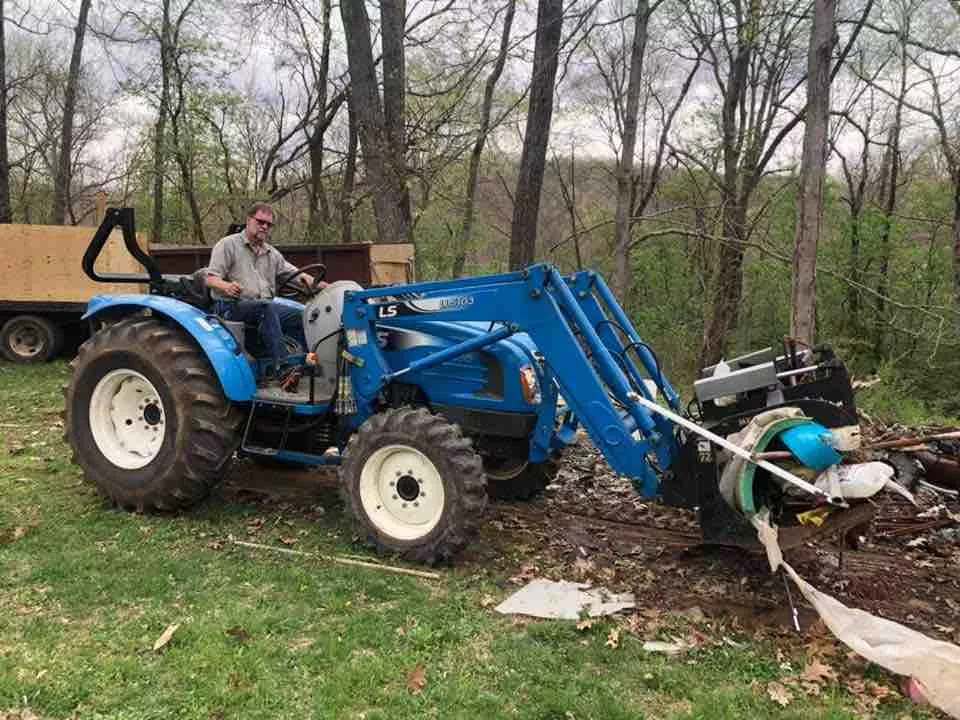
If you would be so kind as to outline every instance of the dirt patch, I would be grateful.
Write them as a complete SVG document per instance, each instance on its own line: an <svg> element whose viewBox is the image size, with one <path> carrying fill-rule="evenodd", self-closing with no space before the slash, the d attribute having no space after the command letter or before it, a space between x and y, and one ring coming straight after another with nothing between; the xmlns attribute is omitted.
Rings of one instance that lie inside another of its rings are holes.
<svg viewBox="0 0 960 720"><path fill-rule="evenodd" d="M782 578L771 575L765 558L759 551L703 545L694 513L640 499L628 480L615 476L591 444L582 443L568 450L556 482L533 503L491 503L479 539L454 560L458 571L484 570L501 579L505 588L535 577L591 582L616 591L634 591L640 608L667 613L689 610L750 630L761 628L784 630L793 624ZM832 537L803 543L784 554L798 572L816 586L848 604L906 624L932 636L960 642L960 533L947 512L960 512L960 504L920 490L918 511L897 495L881 494L875 504L875 518L869 525ZM308 510L335 502L336 471L291 471L244 462L235 463L221 491L227 499L240 502L281 503ZM800 607L801 627L806 628L817 619L811 609Z"/></svg>

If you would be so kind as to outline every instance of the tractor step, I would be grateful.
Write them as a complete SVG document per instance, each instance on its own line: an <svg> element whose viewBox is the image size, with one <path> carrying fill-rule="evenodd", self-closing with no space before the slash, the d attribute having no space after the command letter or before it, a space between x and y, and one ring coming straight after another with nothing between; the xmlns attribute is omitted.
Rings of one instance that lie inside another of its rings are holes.
<svg viewBox="0 0 960 720"><path fill-rule="evenodd" d="M279 404L306 404L311 403L309 378L303 377L292 390L285 390L277 383L272 383L257 389L254 399ZM332 398L332 394L326 390L321 390L320 383L316 383L312 403L317 404L327 404Z"/></svg>

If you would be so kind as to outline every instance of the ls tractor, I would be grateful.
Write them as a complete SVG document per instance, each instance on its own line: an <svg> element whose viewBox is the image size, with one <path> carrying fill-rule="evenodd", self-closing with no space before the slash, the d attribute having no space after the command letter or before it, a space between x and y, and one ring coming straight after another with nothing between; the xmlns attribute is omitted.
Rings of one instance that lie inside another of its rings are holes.
<svg viewBox="0 0 960 720"><path fill-rule="evenodd" d="M643 342L600 275L586 271L567 276L542 263L518 272L451 281L365 289L352 282L314 283L301 307L308 348L289 340L291 373L282 384L266 380L267 353L254 334L213 314L201 271L191 276L164 275L136 242L133 209L110 209L83 256L83 270L97 282L148 284L149 293L92 297L85 316L95 330L73 361L65 408L65 435L85 476L114 505L137 512L178 511L203 500L237 454L264 461L264 473L278 463L306 466L338 465L341 496L361 535L380 550L427 563L450 557L467 545L478 528L488 497L524 500L540 492L556 475L558 457L583 428L616 472L631 478L640 494L698 510L708 539L732 538L747 525L718 496L718 457L713 445L651 408L656 401L676 416L694 414L722 435L735 431L761 410L791 402L830 428L857 424L845 369L825 351L806 362L808 383L780 381L799 375L783 365L796 359L746 356L736 374L699 381L694 411L684 409L654 350ZM95 265L114 228L121 228L125 247L144 266L146 274L99 273ZM322 280L323 266L301 268ZM735 404L715 402L733 396Z"/></svg>

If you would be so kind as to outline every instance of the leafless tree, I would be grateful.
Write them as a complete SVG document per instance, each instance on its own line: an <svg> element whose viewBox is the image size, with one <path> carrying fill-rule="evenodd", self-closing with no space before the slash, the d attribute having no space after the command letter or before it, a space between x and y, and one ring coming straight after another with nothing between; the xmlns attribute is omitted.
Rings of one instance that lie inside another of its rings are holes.
<svg viewBox="0 0 960 720"><path fill-rule="evenodd" d="M852 144L854 135L860 148L855 158L849 157L849 151L838 142L831 138L831 151L839 160L846 193L841 198L848 208L849 238L849 247L846 273L850 281L846 290L846 325L854 335L859 332L861 321L861 292L858 286L862 283L861 252L864 216L868 201L868 195L875 172L872 168L873 148L884 144L874 135L877 131L874 116L879 114L876 101L876 94L867 84L855 85L844 108L836 112L838 119L838 134L842 133L847 139L847 144ZM862 52L856 61L862 65Z"/></svg>
<svg viewBox="0 0 960 720"><path fill-rule="evenodd" d="M830 107L831 68L835 31L836 0L814 0L808 56L807 93L804 136L799 188L797 222L794 250L790 335L809 345L813 345L816 325L816 259L821 232L823 187L828 146Z"/></svg>
<svg viewBox="0 0 960 720"><path fill-rule="evenodd" d="M651 44L651 22L664 1L630 0L626 11L622 2L607 7L615 16L594 29L585 42L600 82L595 82L591 73L580 80L588 85L584 91L591 105L597 107L597 116L618 156L616 171L616 209L614 219L614 267L612 281L614 292L626 303L632 284L631 252L637 243L634 231L653 201L659 186L668 147L667 140L676 117L700 68L701 57L675 50L676 38L670 30L671 21L665 16L652 32L659 37Z"/></svg>
<svg viewBox="0 0 960 720"><path fill-rule="evenodd" d="M6 59L6 16L4 0L0 0L0 223L10 223L12 219L10 200L10 169L7 133L8 133L7 122L8 93Z"/></svg>
<svg viewBox="0 0 960 720"><path fill-rule="evenodd" d="M536 37L525 132L516 187L511 233L509 265L511 269L520 269L534 261L540 198L546 161L546 151L552 119L555 83L559 61L559 52L563 26L563 0L539 0L538 5Z"/></svg>
<svg viewBox="0 0 960 720"><path fill-rule="evenodd" d="M481 160L491 126L491 118L495 89L504 69L509 48L516 2L512 0L508 0L505 6L499 48L491 70L486 80L480 114L480 123L476 139L471 152L464 198L464 205L462 223L456 242L456 249L452 269L452 277L460 277L464 271L466 256L473 234L476 189L478 183Z"/></svg>
<svg viewBox="0 0 960 720"><path fill-rule="evenodd" d="M369 20L364 2L341 2L340 6L346 42L351 85L351 100L363 157L365 178L371 192L377 224L378 236L382 242L406 242L410 236L410 207L404 167L405 147L391 147L391 138L403 138L403 95L396 96L405 86L402 37L404 30L405 17L403 0L382 0L381 10L384 56L384 99L380 96L371 40Z"/></svg>
<svg viewBox="0 0 960 720"><path fill-rule="evenodd" d="M88 15L93 0L81 0L78 15L64 95L63 112L56 170L53 189L53 203L50 219L51 224L62 224L66 221L70 181L72 176L70 163L73 153L73 142L76 101L80 77L81 63Z"/></svg>
<svg viewBox="0 0 960 720"><path fill-rule="evenodd" d="M708 174L719 193L721 206L720 237L706 309L707 315L701 349L701 363L712 364L721 358L732 330L737 327L741 300L744 256L755 223L750 213L751 200L784 141L804 117L807 108L797 93L807 80L802 45L809 24L805 0L781 0L765 5L756 0L725 0L717 5L688 3L686 17L692 41L702 49L710 67L721 106L718 128L721 140L716 164L704 161L713 151L709 142L702 145L699 154L677 146L673 150L689 164ZM870 12L873 0L867 0L830 73L834 76L853 45Z"/></svg>

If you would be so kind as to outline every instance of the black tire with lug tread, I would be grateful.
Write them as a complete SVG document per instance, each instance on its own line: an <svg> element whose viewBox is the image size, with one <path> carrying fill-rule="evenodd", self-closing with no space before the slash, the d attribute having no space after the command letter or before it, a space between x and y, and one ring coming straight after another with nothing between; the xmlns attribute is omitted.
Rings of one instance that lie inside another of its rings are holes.
<svg viewBox="0 0 960 720"><path fill-rule="evenodd" d="M494 467L492 461L488 460L485 466L487 478L487 492L491 499L502 501L524 501L533 499L544 491L547 486L555 480L560 467L558 456L549 458L541 463L526 463L511 472L508 467Z"/></svg>
<svg viewBox="0 0 960 720"><path fill-rule="evenodd" d="M476 533L487 499L482 461L458 426L422 408L401 407L388 409L368 419L351 438L344 452L340 473L341 495L362 536L378 550L398 554L409 560L431 563L450 557L465 547Z"/></svg>
<svg viewBox="0 0 960 720"><path fill-rule="evenodd" d="M206 356L189 335L180 328L153 317L136 316L104 327L83 344L72 364L73 376L65 391L65 438L73 449L73 459L102 494L119 507L139 512L174 511L188 507L207 497L239 445L243 414L228 401ZM128 436L126 426L133 428L134 436ZM160 439L151 439L149 433L158 433ZM136 403L145 402L138 414Z"/></svg>
<svg viewBox="0 0 960 720"><path fill-rule="evenodd" d="M62 328L43 317L31 315L20 315L9 319L0 330L0 352L10 361L20 363L46 362L54 358L62 348L64 340Z"/></svg>

